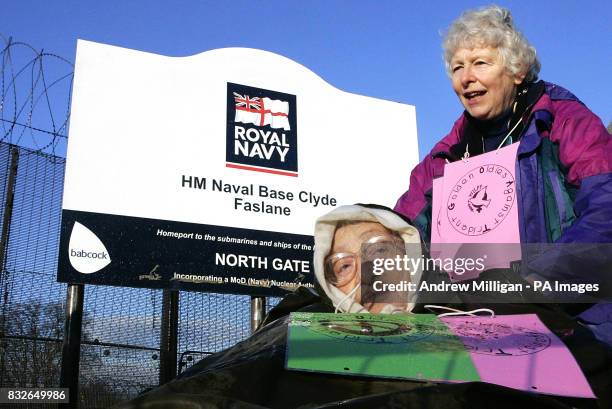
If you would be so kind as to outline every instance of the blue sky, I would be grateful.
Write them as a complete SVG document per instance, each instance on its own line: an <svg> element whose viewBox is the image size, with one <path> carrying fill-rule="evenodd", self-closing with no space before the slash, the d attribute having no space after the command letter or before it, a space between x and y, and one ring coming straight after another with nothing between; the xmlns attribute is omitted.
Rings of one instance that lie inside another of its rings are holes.
<svg viewBox="0 0 612 409"><path fill-rule="evenodd" d="M444 71L441 55L441 33L463 10L490 4L482 1L235 1L230 2L201 0L155 1L12 0L4 3L0 9L0 33L74 61L76 42L79 38L171 56L184 56L222 47L250 47L275 52L301 63L338 88L350 92L416 105L421 158L448 129L462 111ZM536 48L542 62L541 78L566 87L576 94L607 124L612 118L610 99L612 92L611 58L612 54L612 9L606 1L517 1L497 2L512 10L516 23ZM402 134L402 124L398 122L397 133Z"/></svg>

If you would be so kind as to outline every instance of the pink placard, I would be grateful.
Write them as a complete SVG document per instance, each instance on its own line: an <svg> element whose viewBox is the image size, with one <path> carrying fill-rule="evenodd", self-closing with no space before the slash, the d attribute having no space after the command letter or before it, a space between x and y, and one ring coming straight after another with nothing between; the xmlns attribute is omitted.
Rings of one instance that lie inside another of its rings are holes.
<svg viewBox="0 0 612 409"><path fill-rule="evenodd" d="M519 144L513 144L498 150L486 153L468 159L450 163L445 166L440 219L440 233L446 243L519 243L518 215L516 202L515 171L516 155Z"/></svg>
<svg viewBox="0 0 612 409"><path fill-rule="evenodd" d="M535 314L490 317L445 317L441 319L462 341L471 354L475 366L483 382L487 382L525 391L583 398L595 398L593 391L571 353L558 337L547 328Z"/></svg>
<svg viewBox="0 0 612 409"><path fill-rule="evenodd" d="M432 226L432 248L439 257L444 258L468 257L475 258L486 255L484 259L485 270L493 268L508 268L511 262L521 259L520 246L486 246L486 244L513 244L520 243L518 219L518 207L516 202L515 163L518 143L471 158L446 164L443 177L433 181ZM459 275L449 271L452 280L457 281L475 278L481 273L473 270L470 274ZM462 246L462 244L483 244L476 249L472 246ZM439 246L434 244L447 243Z"/></svg>

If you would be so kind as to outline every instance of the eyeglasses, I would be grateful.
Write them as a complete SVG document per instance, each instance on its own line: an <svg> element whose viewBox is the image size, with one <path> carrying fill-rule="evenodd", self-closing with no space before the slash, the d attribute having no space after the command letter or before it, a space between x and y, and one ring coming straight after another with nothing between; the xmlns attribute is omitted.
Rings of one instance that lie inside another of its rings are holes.
<svg viewBox="0 0 612 409"><path fill-rule="evenodd" d="M331 254L325 258L325 278L332 284L337 287L341 287L347 284L354 279L358 269L358 263L370 262L377 259L393 258L398 255L405 254L405 244L403 240L397 236L387 235L377 235L369 239L362 244L360 253L342 252Z"/></svg>

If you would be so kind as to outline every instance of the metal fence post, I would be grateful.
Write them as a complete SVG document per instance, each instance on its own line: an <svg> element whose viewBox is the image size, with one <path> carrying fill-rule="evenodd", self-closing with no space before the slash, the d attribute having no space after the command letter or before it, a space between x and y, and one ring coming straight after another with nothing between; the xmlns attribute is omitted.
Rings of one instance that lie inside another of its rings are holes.
<svg viewBox="0 0 612 409"><path fill-rule="evenodd" d="M79 367L82 325L84 294L84 286L81 284L69 284L67 289L66 312L65 326L60 374L60 387L69 388L69 403L63 407L74 409L78 408L79 404Z"/></svg>
<svg viewBox="0 0 612 409"><path fill-rule="evenodd" d="M265 297L251 296L251 333L255 332L259 327L263 321L265 317L266 299Z"/></svg>
<svg viewBox="0 0 612 409"><path fill-rule="evenodd" d="M161 321L160 348L160 363L159 384L162 385L174 379L177 375L178 328L179 292L175 290L163 290L162 313Z"/></svg>
<svg viewBox="0 0 612 409"><path fill-rule="evenodd" d="M6 256L8 248L8 242L12 217L14 201L14 196L18 166L19 155L19 151L17 147L12 147L10 151L11 152L6 189L6 194L4 206L4 211L2 223L2 229L0 235L0 289L3 293L2 309L2 316L0 320L2 324L0 331L1 336L6 335L6 317L5 317L9 293L8 272L6 269ZM0 385L4 386L5 361L6 348L2 348L2 366L0 369ZM12 38L9 38L9 44L10 42Z"/></svg>
<svg viewBox="0 0 612 409"><path fill-rule="evenodd" d="M2 229L0 237L0 267L4 274L5 268L6 258L12 213L14 202L14 196L18 166L19 152L18 147L11 147L11 156L6 191L5 209L3 214Z"/></svg>

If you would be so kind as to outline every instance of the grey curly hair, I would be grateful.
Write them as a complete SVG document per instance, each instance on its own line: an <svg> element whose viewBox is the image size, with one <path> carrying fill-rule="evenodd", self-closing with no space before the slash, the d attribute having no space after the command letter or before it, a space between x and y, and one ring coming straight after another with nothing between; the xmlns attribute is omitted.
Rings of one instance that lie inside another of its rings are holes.
<svg viewBox="0 0 612 409"><path fill-rule="evenodd" d="M536 50L515 27L512 20L512 16L509 10L495 5L491 5L477 10L468 10L452 23L447 32L443 41L444 59L448 75L452 75L451 60L456 51L461 48L488 47L497 48L502 61L509 73L514 75L525 74L525 81L531 82L537 79L541 66L536 54Z"/></svg>

